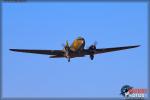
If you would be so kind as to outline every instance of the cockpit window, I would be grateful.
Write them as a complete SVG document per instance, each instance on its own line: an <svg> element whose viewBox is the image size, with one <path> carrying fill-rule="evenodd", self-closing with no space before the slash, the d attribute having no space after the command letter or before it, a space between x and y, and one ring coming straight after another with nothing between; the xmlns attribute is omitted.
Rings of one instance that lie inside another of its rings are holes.
<svg viewBox="0 0 150 100"><path fill-rule="evenodd" d="M79 40L83 40L83 38L81 37L76 38Z"/></svg>

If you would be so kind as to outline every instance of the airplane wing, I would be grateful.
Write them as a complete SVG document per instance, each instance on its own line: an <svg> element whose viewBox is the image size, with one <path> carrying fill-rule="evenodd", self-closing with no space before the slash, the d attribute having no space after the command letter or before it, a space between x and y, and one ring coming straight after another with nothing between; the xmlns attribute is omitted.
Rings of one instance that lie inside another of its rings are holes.
<svg viewBox="0 0 150 100"><path fill-rule="evenodd" d="M64 51L62 50L34 50L20 49L9 49L12 51L18 52L31 53L39 54L52 55L64 55Z"/></svg>
<svg viewBox="0 0 150 100"><path fill-rule="evenodd" d="M94 50L94 54L97 54L110 52L122 50L134 48L139 47L141 45L136 45L134 46L128 46L120 47L106 48L98 49ZM84 53L86 54L84 55L90 55L91 54L90 50L86 49L85 49Z"/></svg>

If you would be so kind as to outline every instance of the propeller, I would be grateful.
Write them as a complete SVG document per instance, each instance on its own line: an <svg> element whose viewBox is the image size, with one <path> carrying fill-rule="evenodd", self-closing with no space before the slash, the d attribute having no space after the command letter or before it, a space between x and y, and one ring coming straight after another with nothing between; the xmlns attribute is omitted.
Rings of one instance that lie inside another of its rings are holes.
<svg viewBox="0 0 150 100"><path fill-rule="evenodd" d="M96 40L92 45L88 48L90 52L90 59L93 60L94 58L94 53L96 49L96 45L98 44Z"/></svg>
<svg viewBox="0 0 150 100"><path fill-rule="evenodd" d="M67 39L66 44L66 46L69 47L69 44Z"/></svg>
<svg viewBox="0 0 150 100"><path fill-rule="evenodd" d="M88 46L86 46L86 48L90 48L92 46L97 46L98 42L96 41L94 41L92 45Z"/></svg>
<svg viewBox="0 0 150 100"><path fill-rule="evenodd" d="M61 44L63 48L68 47L69 47L69 44L67 39L66 44L62 43L64 44Z"/></svg>
<svg viewBox="0 0 150 100"><path fill-rule="evenodd" d="M95 46L99 43L96 41L92 44Z"/></svg>
<svg viewBox="0 0 150 100"><path fill-rule="evenodd" d="M60 45L64 48L65 46L64 42L63 44Z"/></svg>
<svg viewBox="0 0 150 100"><path fill-rule="evenodd" d="M63 43L63 46L65 51L65 55L68 60L69 63L70 61L70 56L69 58L70 48L69 43L67 39L65 46Z"/></svg>
<svg viewBox="0 0 150 100"><path fill-rule="evenodd" d="M96 49L96 45L98 44L96 40L88 49L92 51Z"/></svg>

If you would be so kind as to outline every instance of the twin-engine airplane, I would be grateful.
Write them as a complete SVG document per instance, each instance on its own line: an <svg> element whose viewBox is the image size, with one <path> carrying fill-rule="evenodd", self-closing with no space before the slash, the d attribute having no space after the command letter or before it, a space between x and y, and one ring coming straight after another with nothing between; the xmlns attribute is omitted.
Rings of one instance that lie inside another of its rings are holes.
<svg viewBox="0 0 150 100"><path fill-rule="evenodd" d="M9 49L12 51L20 52L31 53L40 54L51 55L50 58L60 58L64 57L68 59L68 61L69 63L71 58L80 57L84 57L85 55L89 55L91 60L95 59L94 58L94 55L97 54L105 53L109 52L122 50L127 49L139 47L141 45L128 46L120 47L106 48L96 49L96 43L92 44L88 49L84 49L85 45L85 41L84 38L80 37L79 37L73 41L72 45L69 45L68 41L66 41L66 45L64 45L64 49L62 50L35 50L19 49Z"/></svg>

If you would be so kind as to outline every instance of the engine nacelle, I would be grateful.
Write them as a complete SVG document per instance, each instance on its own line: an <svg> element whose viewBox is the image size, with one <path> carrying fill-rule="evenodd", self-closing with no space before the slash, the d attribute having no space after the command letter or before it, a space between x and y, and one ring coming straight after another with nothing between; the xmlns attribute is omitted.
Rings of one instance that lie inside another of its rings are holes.
<svg viewBox="0 0 150 100"><path fill-rule="evenodd" d="M90 54L90 59L93 60L94 58L94 53L96 49L96 46L95 45L91 45L89 48Z"/></svg>
<svg viewBox="0 0 150 100"><path fill-rule="evenodd" d="M92 51L96 50L96 46L95 45L91 45L89 48L90 51Z"/></svg>

